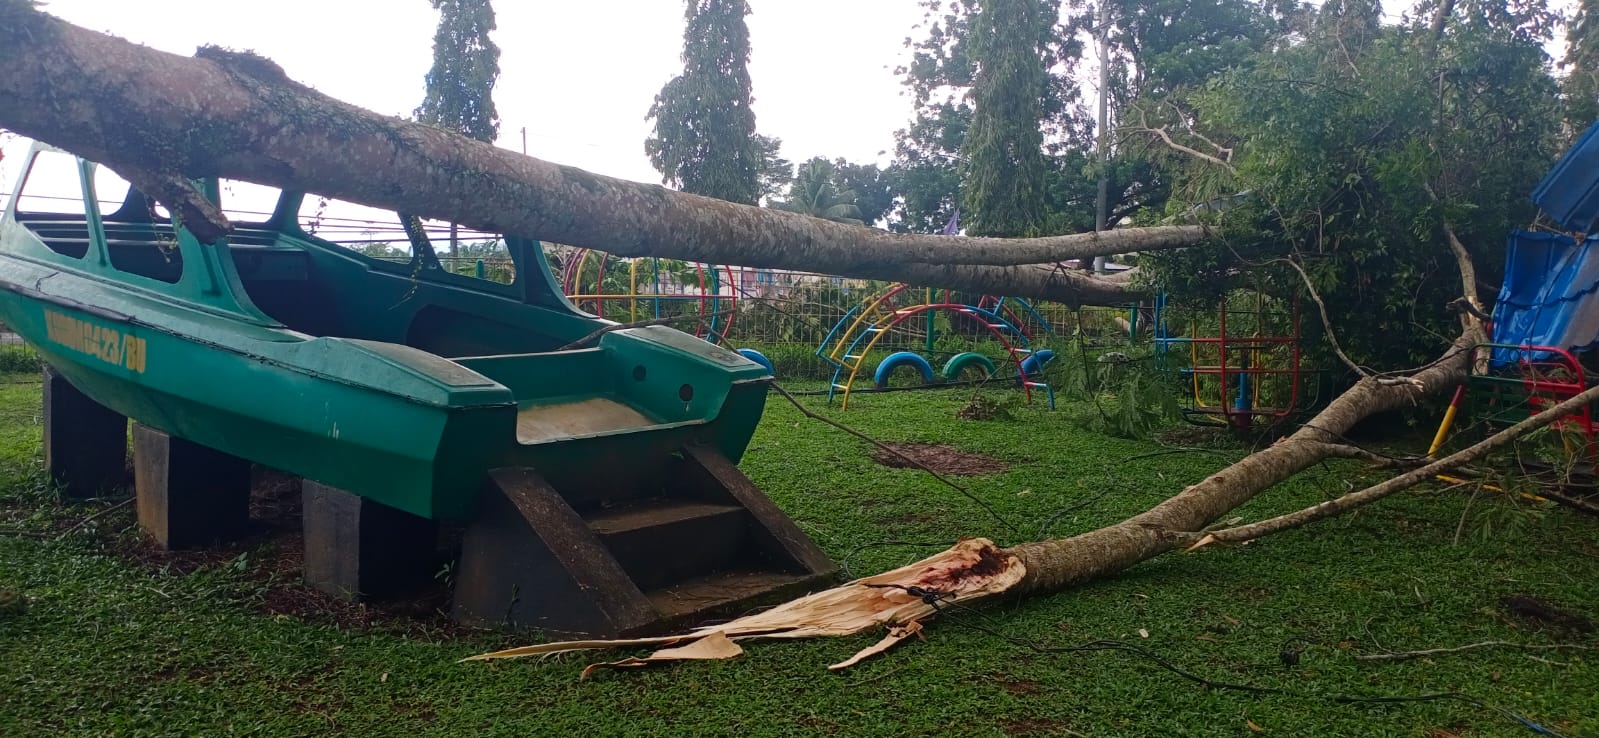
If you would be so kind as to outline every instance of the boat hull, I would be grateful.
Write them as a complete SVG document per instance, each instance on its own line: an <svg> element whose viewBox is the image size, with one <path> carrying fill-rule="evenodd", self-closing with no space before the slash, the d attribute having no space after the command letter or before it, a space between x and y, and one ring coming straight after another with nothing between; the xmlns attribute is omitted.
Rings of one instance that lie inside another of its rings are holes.
<svg viewBox="0 0 1599 738"><path fill-rule="evenodd" d="M505 456L514 435L516 405L508 389L458 367L457 379L483 395L477 403L441 404L402 394L370 381L385 371L408 374L388 356L366 350L356 341L265 334L255 341L241 333L229 336L226 343L198 339L181 325L155 325L154 320L80 302L69 295L28 289L16 278L31 271L27 263L0 255L0 318L38 349L43 359L84 394L105 406L159 430L255 462L350 491L427 518L463 519L471 514L477 487L486 468ZM55 287L72 286L80 277L61 272L43 283Z"/></svg>

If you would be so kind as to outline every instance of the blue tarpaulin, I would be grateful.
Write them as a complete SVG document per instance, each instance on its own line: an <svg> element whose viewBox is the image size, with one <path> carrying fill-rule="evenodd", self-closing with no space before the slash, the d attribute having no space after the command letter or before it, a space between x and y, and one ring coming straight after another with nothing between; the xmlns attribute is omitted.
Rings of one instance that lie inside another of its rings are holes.
<svg viewBox="0 0 1599 738"><path fill-rule="evenodd" d="M1599 219L1599 123L1595 123L1575 143L1537 186L1532 195L1533 202L1563 228L1582 233L1591 233Z"/></svg>
<svg viewBox="0 0 1599 738"><path fill-rule="evenodd" d="M1502 344L1548 346L1576 350L1589 348L1599 342L1599 299L1594 298L1599 285L1599 237L1589 237L1579 244L1569 235L1546 232L1514 231L1508 241L1505 279L1495 305L1492 342ZM1549 352L1529 352L1495 347L1491 359L1493 364L1502 366L1521 360L1550 358Z"/></svg>

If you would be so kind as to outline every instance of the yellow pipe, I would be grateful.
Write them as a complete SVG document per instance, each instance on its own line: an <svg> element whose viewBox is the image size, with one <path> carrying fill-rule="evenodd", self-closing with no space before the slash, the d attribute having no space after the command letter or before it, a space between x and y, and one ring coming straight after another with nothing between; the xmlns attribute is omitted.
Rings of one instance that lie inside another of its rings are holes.
<svg viewBox="0 0 1599 738"><path fill-rule="evenodd" d="M639 262L638 258L630 261L630 291L631 295L629 305L630 322L638 323L637 306L638 302L637 297L637 273Z"/></svg>
<svg viewBox="0 0 1599 738"><path fill-rule="evenodd" d="M847 349L850 343L848 339L868 316L873 313L884 300L888 299L898 285L891 285L885 292L874 299L863 308L848 328L845 333L839 336L837 347L828 354L834 361L839 361L843 351Z"/></svg>
<svg viewBox="0 0 1599 738"><path fill-rule="evenodd" d="M1205 408L1210 407L1202 398L1200 374L1196 371L1191 376L1195 404L1196 408ZM1191 364L1196 370L1199 364L1199 342L1191 339ZM1191 321L1189 334L1191 338L1197 338L1197 320Z"/></svg>
<svg viewBox="0 0 1599 738"><path fill-rule="evenodd" d="M1452 403L1447 407L1445 415L1427 451L1427 458L1433 459L1442 446L1457 414L1458 404Z"/></svg>

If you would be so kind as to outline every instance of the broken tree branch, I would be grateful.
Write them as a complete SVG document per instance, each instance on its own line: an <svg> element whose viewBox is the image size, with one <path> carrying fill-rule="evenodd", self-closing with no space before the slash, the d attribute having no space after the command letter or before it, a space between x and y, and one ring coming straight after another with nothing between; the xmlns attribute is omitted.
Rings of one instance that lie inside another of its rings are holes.
<svg viewBox="0 0 1599 738"><path fill-rule="evenodd" d="M1581 409L1599 398L1599 387L1593 387L1545 410L1529 417L1469 447L1444 458L1378 484L1302 510L1247 525L1210 532L1188 548L1192 551L1214 542L1239 543L1336 515L1356 507L1371 503L1479 459L1529 433L1549 425Z"/></svg>

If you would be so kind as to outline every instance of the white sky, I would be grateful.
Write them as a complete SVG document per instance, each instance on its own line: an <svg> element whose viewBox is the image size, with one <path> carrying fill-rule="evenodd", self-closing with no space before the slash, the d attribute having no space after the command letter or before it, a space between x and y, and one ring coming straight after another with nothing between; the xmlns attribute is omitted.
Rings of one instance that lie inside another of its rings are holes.
<svg viewBox="0 0 1599 738"><path fill-rule="evenodd" d="M588 2L498 0L495 39L501 50L501 74L494 96L501 119L501 147L521 151L524 125L529 155L607 175L653 183L660 180L643 152L650 128L644 117L660 87L680 70L683 18L682 0L592 0ZM204 43L255 51L281 64L290 77L340 99L386 114L410 115L423 96L437 14L427 0L49 0L44 10L70 22L185 56ZM892 71L906 52L902 42L922 16L916 0L751 0L752 75L759 132L783 139L785 156L796 161L819 155L872 163L893 146L893 132L907 124L911 110ZM9 191L21 152L8 149L3 185Z"/></svg>
<svg viewBox="0 0 1599 738"><path fill-rule="evenodd" d="M644 119L655 94L680 68L683 0L498 0L496 41L502 51L501 76L494 95L501 118L501 147L521 151L524 126L529 155L607 175L652 183L660 181L642 150L650 126ZM383 113L408 116L423 96L437 15L427 0L49 0L45 10L70 22L186 56L203 43L256 51L280 63L291 77L332 96ZM796 162L817 155L886 164L896 130L906 125L913 111L892 69L906 58L905 37L922 35L914 28L923 16L916 0L751 0L752 72L758 131L784 140L783 155ZM22 151L15 141L0 164L0 193L12 188ZM1389 1L1388 15L1394 21L1405 3ZM1568 8L1573 0L1552 0L1554 8Z"/></svg>

